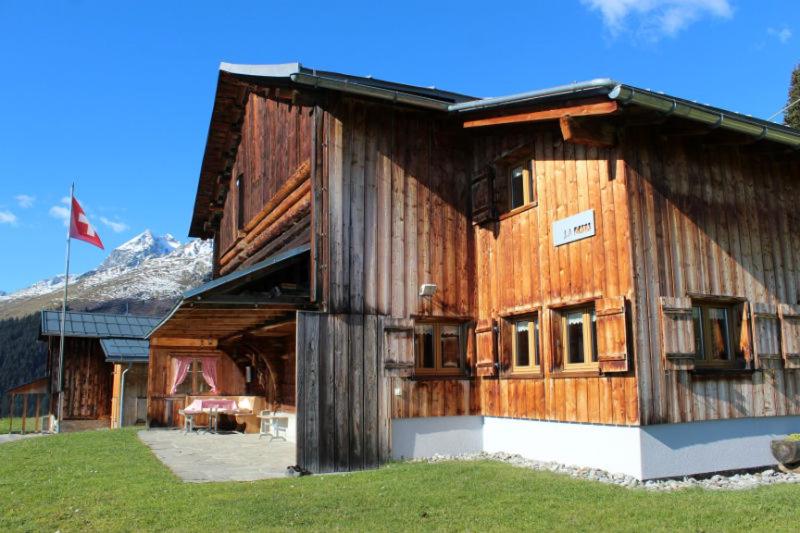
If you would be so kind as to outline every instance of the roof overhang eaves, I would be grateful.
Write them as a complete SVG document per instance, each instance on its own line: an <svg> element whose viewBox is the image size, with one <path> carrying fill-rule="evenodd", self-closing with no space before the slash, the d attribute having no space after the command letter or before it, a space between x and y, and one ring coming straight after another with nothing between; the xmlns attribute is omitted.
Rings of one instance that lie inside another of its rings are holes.
<svg viewBox="0 0 800 533"><path fill-rule="evenodd" d="M268 300L261 299L235 300L227 301L223 299L203 298L211 291L222 288L226 285L255 274L266 275L277 270L282 266L305 253L310 252L310 245L306 244L274 255L245 269L218 278L196 288L185 292L182 297L169 312L144 338L149 339L181 309L188 307L217 306L226 306L232 309L268 309L272 307L283 307L288 305L300 309L304 308L313 304L310 300L299 303L294 298L283 302L279 298Z"/></svg>
<svg viewBox="0 0 800 533"><path fill-rule="evenodd" d="M603 96L624 105L633 105L649 109L670 116L703 123L713 128L720 128L751 136L757 139L781 143L800 150L800 131L783 125L676 97L624 84L609 78L602 78L593 80L511 95L453 104L448 107L450 113L461 114L478 112L497 111L519 106Z"/></svg>

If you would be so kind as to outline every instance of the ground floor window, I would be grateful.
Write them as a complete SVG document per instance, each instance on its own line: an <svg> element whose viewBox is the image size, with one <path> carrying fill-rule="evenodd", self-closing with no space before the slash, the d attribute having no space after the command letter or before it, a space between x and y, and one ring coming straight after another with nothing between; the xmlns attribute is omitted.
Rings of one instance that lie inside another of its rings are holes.
<svg viewBox="0 0 800 533"><path fill-rule="evenodd" d="M212 394L217 392L216 381L216 371L217 357L198 357L176 356L172 358L173 378L172 394L187 395L193 395Z"/></svg>
<svg viewBox="0 0 800 533"><path fill-rule="evenodd" d="M540 370L540 335L538 315L529 315L522 317L516 317L511 319L512 327L512 340L511 344L512 352L512 372L517 373L538 373Z"/></svg>
<svg viewBox="0 0 800 533"><path fill-rule="evenodd" d="M414 334L415 366L416 374L459 374L463 372L464 348L462 325L453 323L421 323L415 325Z"/></svg>
<svg viewBox="0 0 800 533"><path fill-rule="evenodd" d="M567 309L561 312L562 342L564 367L568 370L593 370L598 368L598 358L595 309L593 305Z"/></svg>
<svg viewBox="0 0 800 533"><path fill-rule="evenodd" d="M732 364L735 360L736 356L733 347L734 331L733 315L731 306L718 303L703 303L693 302L692 311L692 316L694 327L696 363L700 365L716 366Z"/></svg>

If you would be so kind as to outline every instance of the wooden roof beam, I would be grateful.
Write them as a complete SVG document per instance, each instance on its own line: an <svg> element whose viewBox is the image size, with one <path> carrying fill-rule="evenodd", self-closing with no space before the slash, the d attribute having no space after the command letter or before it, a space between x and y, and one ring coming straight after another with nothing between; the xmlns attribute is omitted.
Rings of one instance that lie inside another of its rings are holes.
<svg viewBox="0 0 800 533"><path fill-rule="evenodd" d="M499 116L473 120L465 121L463 125L464 128L470 128L494 126L512 124L538 122L552 120L559 120L563 117L582 117L615 114L619 109L619 104L615 101L605 101L597 103L560 107L510 115Z"/></svg>
<svg viewBox="0 0 800 533"><path fill-rule="evenodd" d="M609 148L614 146L616 139L616 134L614 126L607 121L602 121L570 116L561 116L559 120L560 127L564 141L576 144L580 144L600 148Z"/></svg>

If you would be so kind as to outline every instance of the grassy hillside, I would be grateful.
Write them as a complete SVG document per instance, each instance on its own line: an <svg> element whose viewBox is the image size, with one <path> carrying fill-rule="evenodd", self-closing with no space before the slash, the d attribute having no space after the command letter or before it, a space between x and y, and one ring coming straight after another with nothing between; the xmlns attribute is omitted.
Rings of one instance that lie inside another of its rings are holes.
<svg viewBox="0 0 800 533"><path fill-rule="evenodd" d="M427 464L402 462L372 472L243 483L184 484L171 474L138 439L133 430L116 430L41 437L0 445L0 530L5 531L239 531L279 529L386 531L425 530L672 531L796 530L796 504L800 497L799 485L779 485L737 492L691 490L674 493L654 493L617 487L489 462Z"/></svg>

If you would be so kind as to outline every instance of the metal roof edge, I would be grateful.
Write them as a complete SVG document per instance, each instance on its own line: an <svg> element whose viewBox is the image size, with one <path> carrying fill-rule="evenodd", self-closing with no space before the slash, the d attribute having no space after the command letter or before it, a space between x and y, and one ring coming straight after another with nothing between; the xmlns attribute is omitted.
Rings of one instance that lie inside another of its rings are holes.
<svg viewBox="0 0 800 533"><path fill-rule="evenodd" d="M185 292L182 297L174 306L167 315L146 334L144 338L149 340L153 334L167 322L179 309L187 300L194 298L208 290L218 287L226 283L269 267L291 258L298 256L303 253L310 251L310 244L306 244L272 256L243 270L234 272L211 281L196 288Z"/></svg>
<svg viewBox="0 0 800 533"><path fill-rule="evenodd" d="M604 90L609 92L620 83L610 78L598 78L596 79L557 86L549 88L523 92L504 96L484 98L472 101L448 105L448 111L456 113L475 111L522 103L528 101L561 96L577 95L592 91Z"/></svg>
<svg viewBox="0 0 800 533"><path fill-rule="evenodd" d="M220 71L236 75L260 77L275 78L288 78L293 74L300 72L302 67L299 62L275 64L240 64L221 62L219 66Z"/></svg>
<svg viewBox="0 0 800 533"><path fill-rule="evenodd" d="M304 244L269 257L247 268L229 273L183 293L182 298L184 300L194 298L207 291L221 286L229 282L260 271L297 256L303 253L310 251L310 244Z"/></svg>

